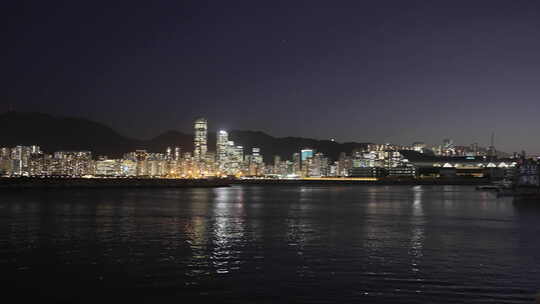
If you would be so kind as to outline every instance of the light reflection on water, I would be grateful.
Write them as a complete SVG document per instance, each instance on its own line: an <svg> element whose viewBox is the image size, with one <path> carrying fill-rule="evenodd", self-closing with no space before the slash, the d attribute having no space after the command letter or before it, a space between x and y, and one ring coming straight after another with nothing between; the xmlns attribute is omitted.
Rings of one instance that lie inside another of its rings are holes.
<svg viewBox="0 0 540 304"><path fill-rule="evenodd" d="M412 212L411 220L412 232L411 242L410 249L410 253L412 257L411 266L413 272L418 272L423 254L422 251L423 247L424 235L424 229L425 221L424 217L422 195L423 193L422 186L414 186L413 189L414 199L413 197Z"/></svg>
<svg viewBox="0 0 540 304"><path fill-rule="evenodd" d="M146 297L155 289L171 298L192 295L235 302L252 302L260 296L273 294L278 287L285 297L293 297L300 302L348 302L355 301L465 303L475 302L528 303L540 287L540 243L533 241L540 232L540 205L514 202L509 198L497 199L492 193L475 191L473 187L443 186L374 186L284 187L236 186L231 188L166 190L65 191L6 195L0 204L0 265L14 290L23 286L52 293L55 286L66 286L66 292L80 293L88 290L123 290L130 287ZM51 277L50 272L66 276Z"/></svg>
<svg viewBox="0 0 540 304"><path fill-rule="evenodd" d="M212 233L214 238L213 243L213 249L210 257L213 267L218 274L225 274L240 269L240 258L242 246L244 242L244 221L245 215L243 212L243 190L233 192L226 188L217 188L215 191L217 195L214 202L213 215L215 219L213 226Z"/></svg>

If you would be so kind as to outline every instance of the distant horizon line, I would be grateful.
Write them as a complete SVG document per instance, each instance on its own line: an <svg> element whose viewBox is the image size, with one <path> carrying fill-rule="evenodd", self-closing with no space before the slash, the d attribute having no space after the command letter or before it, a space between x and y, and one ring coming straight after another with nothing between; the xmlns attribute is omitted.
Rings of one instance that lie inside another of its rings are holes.
<svg viewBox="0 0 540 304"><path fill-rule="evenodd" d="M160 132L156 135L149 137L134 137L121 132L109 125L109 123L83 116L76 115L54 114L45 112L13 110L12 108L0 113L2 115L13 113L14 114L31 114L49 116L53 118L78 119L100 124L109 128L120 135L124 137L139 140L151 140L170 132L176 132L183 135L194 136L194 133L193 133L171 128ZM245 132L262 133L273 138L280 139L292 138L313 140L334 142L337 144L346 144L350 143L361 144L368 144L383 145L388 144L396 146L413 146L413 143L417 142L421 142L427 145L430 149L442 145L440 144L432 144L421 140L417 140L407 144L400 144L389 142L357 141L339 141L332 138L323 138L299 136L290 135L284 136L275 136L266 131L258 130L250 130L232 129L230 130L219 128L214 131L208 131L208 133L217 134L222 130L228 132ZM520 153L524 150L506 152L499 149L494 150L507 154L511 154L515 152ZM197 115L192 120L192 122L203 117L208 121L205 116ZM527 154L535 156L539 156L540 152L528 152ZM475 143L470 143L465 145L461 144L455 146L467 147ZM479 147L485 148L489 148L489 145L479 145ZM453 139L450 137L446 137L444 138Z"/></svg>

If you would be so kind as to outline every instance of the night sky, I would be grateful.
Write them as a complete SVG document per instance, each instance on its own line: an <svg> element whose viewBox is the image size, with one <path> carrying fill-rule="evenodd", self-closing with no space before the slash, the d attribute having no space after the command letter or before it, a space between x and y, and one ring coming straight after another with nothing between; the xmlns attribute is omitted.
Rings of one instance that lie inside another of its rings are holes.
<svg viewBox="0 0 540 304"><path fill-rule="evenodd" d="M99 4L95 1L13 1L7 6L3 3L2 96L0 111L8 111L10 103L15 110L84 117L105 123L131 137L149 138L169 129L191 132L192 121L199 115L208 118L212 131L218 128L260 130L275 136L298 136L351 141L409 144L416 140L439 145L444 138L453 138L457 144L489 144L491 132L496 132L496 148L509 152L517 151L540 152L540 3L536 1L232 1L131 1Z"/></svg>

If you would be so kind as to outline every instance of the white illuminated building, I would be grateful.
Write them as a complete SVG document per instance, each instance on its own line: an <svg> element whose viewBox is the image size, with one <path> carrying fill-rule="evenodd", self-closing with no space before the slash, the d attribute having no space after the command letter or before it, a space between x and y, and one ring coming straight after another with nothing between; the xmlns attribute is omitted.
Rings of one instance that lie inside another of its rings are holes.
<svg viewBox="0 0 540 304"><path fill-rule="evenodd" d="M218 133L216 149L216 155L219 169L223 171L226 170L229 158L228 155L228 142L229 144L228 138L228 134L225 130L220 130Z"/></svg>
<svg viewBox="0 0 540 304"><path fill-rule="evenodd" d="M196 162L200 162L206 159L207 147L207 120L203 118L200 118L195 121L194 126L194 132L195 130L194 139L194 158Z"/></svg>

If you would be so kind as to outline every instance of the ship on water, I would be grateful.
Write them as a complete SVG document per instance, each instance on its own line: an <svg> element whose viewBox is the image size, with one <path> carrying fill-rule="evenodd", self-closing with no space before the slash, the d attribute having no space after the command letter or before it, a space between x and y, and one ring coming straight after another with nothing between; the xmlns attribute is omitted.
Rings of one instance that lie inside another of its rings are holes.
<svg viewBox="0 0 540 304"><path fill-rule="evenodd" d="M514 179L511 187L504 189L500 189L497 196L512 196L518 198L540 200L540 165L538 161L531 159L526 159L522 158L518 164L517 173Z"/></svg>

